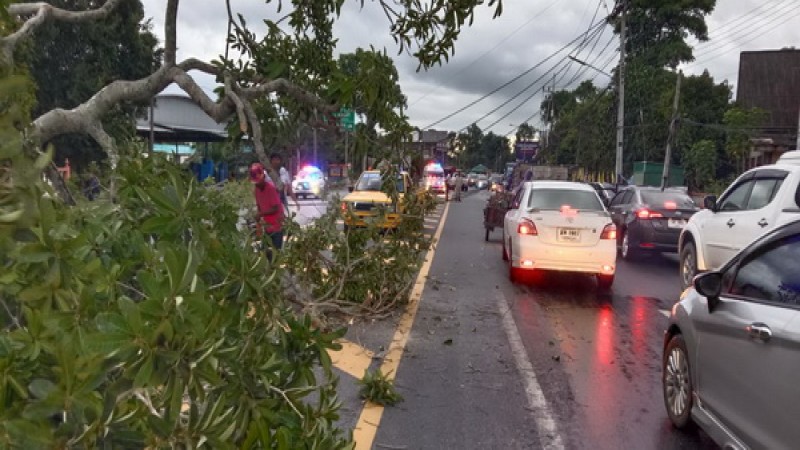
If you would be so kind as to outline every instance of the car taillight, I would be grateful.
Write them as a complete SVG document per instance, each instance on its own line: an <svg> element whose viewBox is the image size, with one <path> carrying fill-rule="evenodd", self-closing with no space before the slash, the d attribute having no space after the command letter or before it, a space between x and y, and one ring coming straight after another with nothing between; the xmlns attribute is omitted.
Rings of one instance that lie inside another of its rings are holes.
<svg viewBox="0 0 800 450"><path fill-rule="evenodd" d="M617 239L617 230L615 225L613 224L607 224L604 228L601 234L600 239L604 239L615 240Z"/></svg>
<svg viewBox="0 0 800 450"><path fill-rule="evenodd" d="M527 219L521 221L518 226L518 234L523 235L538 235L538 231L534 223Z"/></svg>
<svg viewBox="0 0 800 450"><path fill-rule="evenodd" d="M663 216L661 213L655 212L645 208L636 211L636 215L638 219L643 219L662 218Z"/></svg>
<svg viewBox="0 0 800 450"><path fill-rule="evenodd" d="M672 210L677 209L677 203L674 201L666 201L664 204L664 208Z"/></svg>

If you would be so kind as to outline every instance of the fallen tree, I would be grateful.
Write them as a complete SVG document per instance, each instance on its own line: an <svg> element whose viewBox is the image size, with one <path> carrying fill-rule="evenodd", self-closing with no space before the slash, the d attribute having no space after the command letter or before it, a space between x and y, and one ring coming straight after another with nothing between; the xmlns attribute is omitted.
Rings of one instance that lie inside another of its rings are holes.
<svg viewBox="0 0 800 450"><path fill-rule="evenodd" d="M30 81L14 59L15 49L32 33L52 20L99 20L125 0L110 0L93 11L63 11L44 3L21 4L0 0L8 14L0 16L3 63L0 85L0 311L0 447L15 448L352 448L346 433L337 428L336 380L328 354L343 331L318 327L310 315L293 312L288 303L297 297L281 284L285 273L306 284L301 313L335 310L362 296L370 300L358 306L380 314L403 294L404 286L389 286L396 278L355 284L324 277L321 262L300 275L297 264L284 269L271 265L234 226L241 200L222 191L201 186L174 165L158 157L142 158L128 145L118 143L102 128L102 116L120 102L146 100L174 81L211 116L222 121L232 118L260 144L264 109L277 108L296 115L315 110L320 115L352 100L354 80L333 69L332 57L304 66L294 50L314 44L311 35L329 42L312 51L332 52L331 25L341 1L294 1L289 34L275 22L266 40L257 41L240 20L232 28L231 40L247 61L175 61L177 0L167 1L164 64L142 80L112 82L76 108L52 110L31 119ZM101 143L117 171L118 190L114 201L77 202L73 207L53 197L41 178L42 170L53 167L45 145L54 135L85 132ZM436 1L426 15L420 16L417 3L379 3L387 11L403 50L416 41L419 61L426 68L446 55L477 2ZM372 114L374 125L403 132L404 119L391 111L390 102L378 95L370 105L359 105ZM215 74L226 85L214 101L191 79L190 69ZM294 62L285 71L307 71L307 78L271 76L277 67L259 63L278 49L286 50L277 63ZM374 247L374 255L388 259L405 252L402 247ZM367 89L396 85L395 80L375 79ZM342 264L342 277L348 277L358 264ZM362 247L369 234L352 236ZM375 271L375 263L360 267Z"/></svg>

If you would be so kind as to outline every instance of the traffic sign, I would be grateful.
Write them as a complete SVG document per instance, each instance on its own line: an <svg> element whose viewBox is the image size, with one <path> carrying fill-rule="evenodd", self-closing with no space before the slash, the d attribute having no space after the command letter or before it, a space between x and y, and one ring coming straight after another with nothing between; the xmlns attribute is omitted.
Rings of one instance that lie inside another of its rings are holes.
<svg viewBox="0 0 800 450"><path fill-rule="evenodd" d="M339 120L339 126L348 131L354 131L355 127L355 112L352 110L347 108L343 108L334 114Z"/></svg>

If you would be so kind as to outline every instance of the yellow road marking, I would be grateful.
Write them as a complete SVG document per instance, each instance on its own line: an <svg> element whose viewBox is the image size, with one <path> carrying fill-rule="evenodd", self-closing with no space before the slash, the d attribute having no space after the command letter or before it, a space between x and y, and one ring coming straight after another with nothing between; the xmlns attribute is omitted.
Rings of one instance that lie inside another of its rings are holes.
<svg viewBox="0 0 800 450"><path fill-rule="evenodd" d="M394 379L408 340L435 253L435 246L431 246L426 255L423 264L410 294L409 301L405 311L398 324L381 366L381 370L391 382ZM385 407L370 402L366 402L353 432L356 450L367 450L371 448ZM449 207L449 202L445 207L434 238L435 242L439 241L447 215Z"/></svg>
<svg viewBox="0 0 800 450"><path fill-rule="evenodd" d="M338 351L330 351L328 352L334 366L355 378L360 379L364 376L365 372L370 366L374 354L372 351L352 342L343 339L338 341L342 346L342 349Z"/></svg>

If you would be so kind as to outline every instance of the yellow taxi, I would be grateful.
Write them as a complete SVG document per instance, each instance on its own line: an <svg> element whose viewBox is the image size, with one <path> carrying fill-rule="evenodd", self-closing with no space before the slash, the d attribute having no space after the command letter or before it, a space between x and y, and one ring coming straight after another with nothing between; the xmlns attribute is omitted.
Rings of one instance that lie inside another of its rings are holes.
<svg viewBox="0 0 800 450"><path fill-rule="evenodd" d="M377 217L380 213L381 206L385 208L386 213L380 226L389 230L397 227L401 220L404 208L404 196L412 187L411 178L407 172L399 172L397 176L396 187L398 195L398 200L395 204L390 197L381 189L383 184L382 173L377 170L369 170L362 173L355 185L350 189L350 193L343 198L341 206L344 216L345 227L367 227L367 220Z"/></svg>

